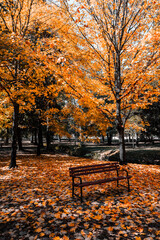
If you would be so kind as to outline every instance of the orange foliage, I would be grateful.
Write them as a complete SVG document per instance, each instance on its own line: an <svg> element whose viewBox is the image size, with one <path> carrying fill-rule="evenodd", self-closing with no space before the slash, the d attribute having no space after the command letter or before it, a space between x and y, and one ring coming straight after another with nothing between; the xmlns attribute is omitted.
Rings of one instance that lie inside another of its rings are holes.
<svg viewBox="0 0 160 240"><path fill-rule="evenodd" d="M157 100L160 93L160 88L158 74L159 47L158 14L158 1L149 1L119 0L115 1L111 0L106 1L100 0L77 0L72 3L66 0L60 0L53 4L40 0L23 0L9 1L5 0L1 2L0 27L1 39L0 58L1 62L0 73L0 90L6 93L17 111L17 120L19 111L32 110L36 103L36 97L45 98L48 105L43 112L38 106L36 110L44 124L53 129L55 134L71 136L66 131L66 118L75 122L74 129L80 133L81 140L86 140L89 134L95 136L98 132L105 135L107 128L115 123L120 137L120 161L125 162L124 129L131 113L136 109L143 108ZM48 107L55 100L64 105L61 110L56 106ZM18 119L15 129L15 136L18 125Z"/></svg>
<svg viewBox="0 0 160 240"><path fill-rule="evenodd" d="M108 122L114 122L118 125L117 129L124 127L129 117L133 110L145 107L158 99L160 92L160 88L158 74L158 61L160 57L158 47L159 38L158 21L159 17L158 12L158 1L146 1L136 1L132 0L128 1L124 0L122 1L84 0L76 1L72 4L66 0L62 0L64 11L67 14L80 37L85 40L82 44L82 49L87 50L81 53L82 57L84 56L88 65L83 69L87 72L85 89L81 92L82 98L77 102L84 107L90 108L83 116L80 110L74 112L75 117L83 126L90 118L100 130L105 132L106 128L109 124Z"/></svg>

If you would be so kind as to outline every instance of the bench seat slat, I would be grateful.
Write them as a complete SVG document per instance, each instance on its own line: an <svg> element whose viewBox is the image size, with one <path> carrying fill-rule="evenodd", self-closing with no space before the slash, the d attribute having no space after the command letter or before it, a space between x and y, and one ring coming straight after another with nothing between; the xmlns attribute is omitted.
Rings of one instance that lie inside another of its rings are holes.
<svg viewBox="0 0 160 240"><path fill-rule="evenodd" d="M97 180L95 181L91 181L79 183L75 183L74 185L78 187L82 187L92 185L100 184L108 182L117 181L117 180L128 179L132 177L130 176L118 176L120 177L115 177L104 179Z"/></svg>
<svg viewBox="0 0 160 240"><path fill-rule="evenodd" d="M114 171L115 170L116 172L117 168L113 167L111 168L106 168L92 169L88 170L90 169L80 171L72 172L71 171L70 176L74 176L74 177L83 175L87 175L95 173L95 174L98 173L106 172L110 171Z"/></svg>
<svg viewBox="0 0 160 240"><path fill-rule="evenodd" d="M74 167L70 167L69 170L75 170L87 168L94 168L106 166L119 166L119 164L117 163L105 163L103 164L90 165L80 166Z"/></svg>
<svg viewBox="0 0 160 240"><path fill-rule="evenodd" d="M96 170L100 169L104 169L115 168L119 168L119 166L117 165L103 165L105 166L101 166L93 167L95 166L90 167L80 168L74 169L70 168L69 171L72 172L78 172L78 171L82 172L86 170L90 170L89 171L93 169L98 169Z"/></svg>

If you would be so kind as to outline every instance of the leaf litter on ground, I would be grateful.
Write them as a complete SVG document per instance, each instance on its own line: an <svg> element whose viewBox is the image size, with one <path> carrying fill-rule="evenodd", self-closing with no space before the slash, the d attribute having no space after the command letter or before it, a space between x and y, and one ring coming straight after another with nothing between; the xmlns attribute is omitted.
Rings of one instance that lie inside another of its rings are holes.
<svg viewBox="0 0 160 240"><path fill-rule="evenodd" d="M32 155L25 155L23 156L18 156L17 161L19 167L17 169L9 170L7 165L10 158L4 157L0 163L1 181L0 193L1 195L0 202L1 206L0 211L0 240L34 240L38 239L47 240L51 239L96 240L102 239L117 240L121 239L150 240L160 239L160 196L159 192L160 182L160 166L154 165L129 164L123 167L127 169L132 177L130 181L132 191L128 193L126 188L122 187L117 188L114 182L106 184L91 186L84 188L84 201L82 204L78 198L71 199L71 179L69 176L69 167L90 164L103 163L99 161L62 155L43 155L39 157ZM96 176L89 176L90 179Z"/></svg>

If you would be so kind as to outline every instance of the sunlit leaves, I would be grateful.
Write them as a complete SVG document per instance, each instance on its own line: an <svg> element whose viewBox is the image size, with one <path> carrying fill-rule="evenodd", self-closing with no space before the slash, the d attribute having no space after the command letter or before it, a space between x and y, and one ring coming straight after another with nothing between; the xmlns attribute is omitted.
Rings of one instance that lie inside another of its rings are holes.
<svg viewBox="0 0 160 240"><path fill-rule="evenodd" d="M33 111L38 115L43 125L45 125L56 134L70 136L67 132L68 124L75 131L79 133L81 140L87 140L89 135L105 134L108 127L116 123L118 129L125 126L131 112L140 108L144 108L149 104L157 100L160 93L158 74L159 47L159 33L157 29L158 19L158 1L136 1L130 0L116 1L81 0L67 5L67 1L46 2L29 0L9 1L4 0L1 8L0 23L1 27L0 54L1 65L0 72L0 89L4 91L11 103L15 102L20 105L20 112ZM5 123L6 123L6 116L2 116ZM42 99L41 104L36 103ZM129 125L134 125L130 121Z"/></svg>
<svg viewBox="0 0 160 240"><path fill-rule="evenodd" d="M116 1L100 1L92 0L90 1L82 0L66 5L67 1L63 1L65 12L71 19L73 25L81 38L85 40L82 44L83 48L90 55L84 55L85 51L82 52L82 56L85 56L88 61L89 65L85 66L87 71L87 76L91 75L90 79L86 79L86 87L87 93L84 97L79 102L80 106L85 103L91 108L98 110L92 102L92 99L100 108L105 109L108 116L113 118L110 119L111 122L116 119L116 110L120 101L120 117L125 125L130 112L136 109L145 108L148 103L157 101L159 93L159 85L157 77L157 73L159 54L157 47L159 36L157 25L158 16L156 6L159 2L155 0L155 5L150 1ZM105 100L103 103L97 102L94 98L97 93L98 98ZM93 60L89 62L90 56L94 56ZM88 26L87 31L85 25ZM89 94L93 94L92 98Z"/></svg>

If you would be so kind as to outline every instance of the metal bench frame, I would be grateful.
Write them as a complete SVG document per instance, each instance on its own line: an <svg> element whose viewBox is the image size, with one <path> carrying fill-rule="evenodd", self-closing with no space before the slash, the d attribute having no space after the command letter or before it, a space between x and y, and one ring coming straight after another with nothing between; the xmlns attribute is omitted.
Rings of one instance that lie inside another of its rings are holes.
<svg viewBox="0 0 160 240"><path fill-rule="evenodd" d="M130 188L129 179L132 177L128 175L128 171L125 169L120 169L120 167L118 163L107 163L103 164L90 165L74 167L69 168L70 177L72 177L72 198L74 198L74 196L79 196L74 193L75 187L79 187L80 189L80 198L82 203L83 201L83 192L82 188L86 186L94 185L99 184L115 181L117 182L117 188L120 184L119 183L120 180L127 179L128 187L128 192L130 192ZM81 176L99 173L103 173L112 172L112 171L116 171L117 172L117 176L115 177L110 177L96 180L90 181L86 181L82 180ZM124 175L120 175L119 172L122 171L126 172L126 174ZM79 178L79 182L76 182L76 184L74 180L77 178L78 180Z"/></svg>

